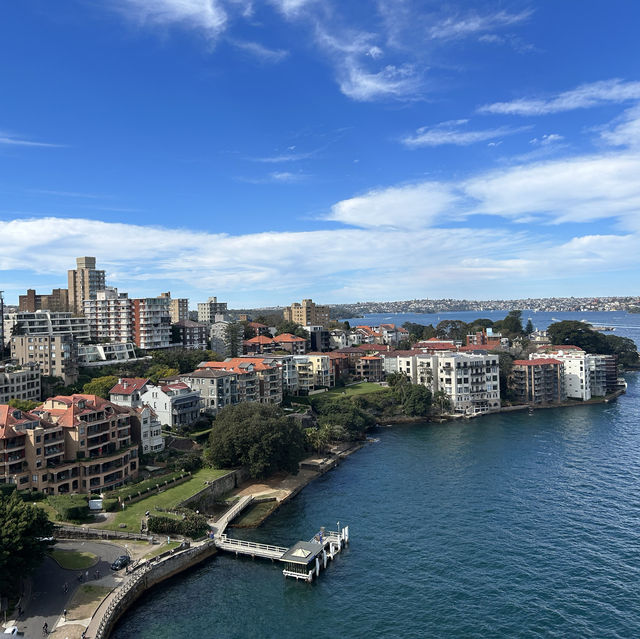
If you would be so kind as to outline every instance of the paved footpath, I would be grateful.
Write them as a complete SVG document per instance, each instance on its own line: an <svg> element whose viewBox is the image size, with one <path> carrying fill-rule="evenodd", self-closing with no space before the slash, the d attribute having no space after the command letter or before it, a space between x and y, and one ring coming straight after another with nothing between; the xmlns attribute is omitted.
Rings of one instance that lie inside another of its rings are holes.
<svg viewBox="0 0 640 639"><path fill-rule="evenodd" d="M81 583L112 588L122 581L121 575L110 570L110 564L119 556L126 552L123 546L105 542L83 541L62 541L55 544L55 549L72 550L92 553L99 558L98 562L89 568L89 580L78 581L78 576L82 571L64 569L48 556L30 579L31 585L30 593L26 593L22 603L23 613L17 621L19 631L25 639L41 639L43 635L43 623L47 623L51 636L72 639L79 636L88 622L88 618L82 627L78 621L65 622L62 615L65 608L69 608L69 603ZM93 578L95 570L100 570L101 578L97 580ZM65 581L69 587L65 594L64 590Z"/></svg>

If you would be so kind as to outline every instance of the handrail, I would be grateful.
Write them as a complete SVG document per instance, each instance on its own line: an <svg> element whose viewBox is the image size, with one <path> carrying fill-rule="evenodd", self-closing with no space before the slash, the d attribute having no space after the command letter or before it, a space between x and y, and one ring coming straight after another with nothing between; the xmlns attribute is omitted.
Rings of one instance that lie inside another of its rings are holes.
<svg viewBox="0 0 640 639"><path fill-rule="evenodd" d="M216 544L221 546L225 544L229 546L248 548L264 550L272 552L276 552L284 554L289 548L272 545L230 538L225 535L221 535L217 541Z"/></svg>

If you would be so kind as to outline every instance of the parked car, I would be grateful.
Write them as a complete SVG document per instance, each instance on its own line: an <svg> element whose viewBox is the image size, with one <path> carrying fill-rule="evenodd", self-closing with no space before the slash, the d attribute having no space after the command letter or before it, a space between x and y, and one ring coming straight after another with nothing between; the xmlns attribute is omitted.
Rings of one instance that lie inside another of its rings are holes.
<svg viewBox="0 0 640 639"><path fill-rule="evenodd" d="M111 569L115 571L119 570L125 567L129 564L131 560L128 555L122 555L117 558L111 565Z"/></svg>

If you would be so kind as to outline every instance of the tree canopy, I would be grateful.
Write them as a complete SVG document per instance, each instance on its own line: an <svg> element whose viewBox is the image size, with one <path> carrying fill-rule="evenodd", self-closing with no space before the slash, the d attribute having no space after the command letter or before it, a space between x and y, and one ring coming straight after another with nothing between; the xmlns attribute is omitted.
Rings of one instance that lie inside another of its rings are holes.
<svg viewBox="0 0 640 639"><path fill-rule="evenodd" d="M637 366L639 362L637 346L632 339L611 335L607 335L592 329L590 325L584 322L569 320L552 323L547 329L549 337L554 345L573 345L581 348L588 353L617 355L619 363L623 366Z"/></svg>
<svg viewBox="0 0 640 639"><path fill-rule="evenodd" d="M309 333L300 325L295 322L291 321L283 321L277 325L276 331L276 335L285 334L291 334L305 339L309 339Z"/></svg>
<svg viewBox="0 0 640 639"><path fill-rule="evenodd" d="M109 392L118 382L118 377L111 375L109 376L98 377L83 385L82 392L86 394L99 396L105 399L109 399Z"/></svg>
<svg viewBox="0 0 640 639"><path fill-rule="evenodd" d="M23 500L15 490L10 496L0 495L0 593L4 596L8 596L17 586L19 579L30 573L43 559L46 551L53 543L43 540L51 537L53 533L53 525L49 520L44 510Z"/></svg>
<svg viewBox="0 0 640 639"><path fill-rule="evenodd" d="M281 408L271 405L252 403L242 403L232 406L226 406L216 417L209 440L206 457L217 467L224 468L247 466L251 477L264 477L281 470L296 474L300 460L304 457L306 438L305 433L295 419L284 414Z"/></svg>

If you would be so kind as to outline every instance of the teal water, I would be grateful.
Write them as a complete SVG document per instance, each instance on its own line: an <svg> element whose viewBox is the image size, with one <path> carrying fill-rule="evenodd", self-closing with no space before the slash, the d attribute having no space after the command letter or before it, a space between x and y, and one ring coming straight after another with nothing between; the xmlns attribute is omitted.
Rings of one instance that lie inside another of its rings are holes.
<svg viewBox="0 0 640 639"><path fill-rule="evenodd" d="M215 638L386 637L640 638L640 375L627 374L628 393L610 404L488 416L462 423L430 424L380 429L373 436L380 438L307 487L259 529L243 532L246 538L284 545L310 538L320 525L333 529L337 520L350 526L351 544L312 585L284 579L277 564L220 556L150 592L120 622L113 639Z"/></svg>

